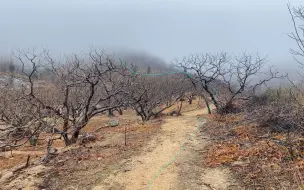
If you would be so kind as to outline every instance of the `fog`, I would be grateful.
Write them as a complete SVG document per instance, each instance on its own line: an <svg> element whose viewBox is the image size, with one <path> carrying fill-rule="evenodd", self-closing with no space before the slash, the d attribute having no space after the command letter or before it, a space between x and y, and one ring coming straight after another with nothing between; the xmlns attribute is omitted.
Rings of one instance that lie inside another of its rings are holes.
<svg viewBox="0 0 304 190"><path fill-rule="evenodd" d="M293 31L291 19L287 7L288 1L282 0L229 0L169 0L165 1L155 0L136 0L67 0L63 1L55 0L50 1L32 0L21 1L17 0L0 0L0 55L6 55L15 49L48 47L55 54L87 51L91 45L96 45L105 49L110 52L116 52L116 55L123 52L138 52L152 56L161 64L169 61L176 57L180 57L197 52L212 52L226 51L232 53L237 53L241 51L258 52L263 56L268 56L268 63L277 67L281 71L295 73L297 66L290 53L290 48L295 48L296 44L286 35ZM296 6L304 3L299 0L290 0L291 5Z"/></svg>

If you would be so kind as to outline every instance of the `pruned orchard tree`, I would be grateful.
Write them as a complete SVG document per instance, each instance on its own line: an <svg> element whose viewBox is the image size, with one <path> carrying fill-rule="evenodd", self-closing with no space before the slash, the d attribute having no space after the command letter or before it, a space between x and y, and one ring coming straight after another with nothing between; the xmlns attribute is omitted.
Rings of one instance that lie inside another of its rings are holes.
<svg viewBox="0 0 304 190"><path fill-rule="evenodd" d="M279 77L277 72L273 72L271 67L267 72L261 72L266 63L266 59L262 58L258 55L254 56L245 52L240 56L236 56L234 60L226 53L221 53L212 55L210 54L193 54L180 60L176 59L173 64L177 67L185 70L183 71L190 73L189 79L195 87L200 86L208 96L204 98L206 100L209 96L218 113L228 113L234 101L241 99L246 100L254 94L256 89L260 86L271 80L271 79Z"/></svg>
<svg viewBox="0 0 304 190"><path fill-rule="evenodd" d="M278 72L273 70L273 67L265 68L267 62L265 58L260 57L258 54L254 55L244 52L239 56L235 56L234 62L230 63L230 68L225 71L226 72L221 73L220 78L224 85L218 90L220 91L219 95L223 95L220 101L221 108L221 112L230 112L231 108L232 110L234 101L241 100L249 100L252 96L256 94L257 89L259 89L262 85L266 85L269 81L273 79L282 77Z"/></svg>
<svg viewBox="0 0 304 190"><path fill-rule="evenodd" d="M140 74L136 74L132 76L132 80L131 84L128 89L128 96L130 104L141 118L143 121L147 121L163 112L166 109L174 105L178 101L182 98L187 90L187 86L185 85L186 81L183 76L177 75L166 75L162 76L154 77L141 76Z"/></svg>
<svg viewBox="0 0 304 190"><path fill-rule="evenodd" d="M48 55L46 56L49 64L52 65L51 70L57 75L59 79L57 83L61 90L60 89L61 104L63 108L63 112L60 115L64 121L63 126L63 132L67 133L71 128L72 130L70 139L67 134L63 134L63 136L67 145L76 142L80 131L88 122L93 116L122 106L124 102L120 99L115 99L116 96L124 94L128 85L128 76L125 70L114 63L114 58L107 55L103 52L99 52L95 49L89 53L88 62L76 56L68 60L67 64L62 65L58 67L54 62Z"/></svg>
<svg viewBox="0 0 304 190"><path fill-rule="evenodd" d="M23 74L26 78L25 82L27 86L26 90L23 90L18 87L12 88L13 93L22 95L16 99L16 104L20 104L20 97L24 102L24 104L16 106L17 110L10 111L15 115L18 115L26 109L36 111L28 117L28 121L23 120L25 123L18 124L18 128L24 128L29 122L33 122L35 119L41 121L43 120L60 121L59 127L52 126L54 131L62 136L67 146L76 142L79 136L81 129L86 126L90 119L96 115L122 106L123 102L121 98L115 99L116 96L126 93L126 89L128 81L128 73L122 68L116 65L113 58L102 51L96 49L92 49L88 56L84 58L74 55L66 58L62 61L58 61L52 58L49 50L45 50L41 53L37 54L33 51L19 51L15 55L22 65ZM48 82L45 84L38 84L39 80L34 77L40 72L39 68L48 69L55 78L54 82ZM17 123L18 119L14 117L5 117L7 112L12 109L10 104L2 112L2 121L12 124ZM18 93L19 89L22 93Z"/></svg>
<svg viewBox="0 0 304 190"><path fill-rule="evenodd" d="M42 119L42 106L35 106L30 98L27 94L28 89L24 85L17 88L11 84L3 84L2 82L1 87L0 98L0 117L2 125L0 129L0 149L5 150L9 150L13 147L21 146L29 140L35 140L43 128L45 123ZM26 136L27 141L24 141Z"/></svg>
<svg viewBox="0 0 304 190"><path fill-rule="evenodd" d="M188 86L187 87L187 91L184 96L185 99L187 99L187 102L191 105L193 101L196 97L197 96L201 94L199 92L191 82L190 80L186 80L184 85ZM184 78L188 78L187 76Z"/></svg>
<svg viewBox="0 0 304 190"><path fill-rule="evenodd" d="M216 97L216 92L212 88L212 84L216 82L217 82L217 78L218 78L225 65L229 60L229 59L226 53L222 53L217 55L213 55L209 54L205 53L207 54L192 54L187 57L182 58L181 60L175 59L173 63L176 67L181 68L186 72L191 73L191 76L188 77L189 79L193 84L195 86L199 85L209 96L212 100L216 108L219 109L220 107L219 103Z"/></svg>

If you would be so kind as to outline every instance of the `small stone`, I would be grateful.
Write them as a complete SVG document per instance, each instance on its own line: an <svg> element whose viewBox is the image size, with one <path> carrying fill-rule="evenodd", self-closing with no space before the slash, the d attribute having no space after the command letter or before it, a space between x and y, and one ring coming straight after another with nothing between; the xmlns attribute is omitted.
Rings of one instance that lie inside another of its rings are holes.
<svg viewBox="0 0 304 190"><path fill-rule="evenodd" d="M117 120L113 120L115 119L109 121L109 126L111 127L115 127L119 125L119 121Z"/></svg>

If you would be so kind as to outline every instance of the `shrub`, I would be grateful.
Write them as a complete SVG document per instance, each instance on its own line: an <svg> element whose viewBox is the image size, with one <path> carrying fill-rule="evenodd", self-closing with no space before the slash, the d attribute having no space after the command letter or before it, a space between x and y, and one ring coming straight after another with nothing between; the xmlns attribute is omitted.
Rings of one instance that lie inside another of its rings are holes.
<svg viewBox="0 0 304 190"><path fill-rule="evenodd" d="M246 104L245 111L248 119L254 120L258 122L261 126L265 126L270 127L272 132L288 132L298 130L303 130L304 110L302 106L296 101L295 96L291 91L291 89L281 88L277 90L269 90L257 96L255 96Z"/></svg>

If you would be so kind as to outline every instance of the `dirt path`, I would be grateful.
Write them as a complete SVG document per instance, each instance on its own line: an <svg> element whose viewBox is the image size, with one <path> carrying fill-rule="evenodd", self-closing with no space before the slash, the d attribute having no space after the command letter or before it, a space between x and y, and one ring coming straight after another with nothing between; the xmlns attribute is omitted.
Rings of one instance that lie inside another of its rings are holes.
<svg viewBox="0 0 304 190"><path fill-rule="evenodd" d="M166 118L162 127L162 131L150 142L148 146L144 148L143 152L139 155L123 162L120 170L115 172L108 177L101 185L94 188L95 190L104 189L125 189L127 190L160 189L168 190L166 189L207 189L229 189L234 184L228 171L224 169L210 169L204 168L202 164L203 160L202 153L206 144L206 138L202 136L199 130L196 130L196 134L188 141L184 148L172 163L159 174L159 170L174 158L181 148L183 144L195 130L198 123L197 114L202 114L202 110L197 110L188 112L179 117Z"/></svg>

